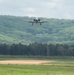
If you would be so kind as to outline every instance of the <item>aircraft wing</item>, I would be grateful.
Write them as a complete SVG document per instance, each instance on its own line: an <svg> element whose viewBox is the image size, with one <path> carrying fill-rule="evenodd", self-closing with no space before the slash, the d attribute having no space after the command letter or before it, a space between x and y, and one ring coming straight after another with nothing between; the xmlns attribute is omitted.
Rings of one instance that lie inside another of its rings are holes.
<svg viewBox="0 0 74 75"><path fill-rule="evenodd" d="M40 21L40 23L45 23L49 21L47 21Z"/></svg>
<svg viewBox="0 0 74 75"><path fill-rule="evenodd" d="M35 23L35 22L31 20L32 21L28 20L25 20L25 22L34 23Z"/></svg>
<svg viewBox="0 0 74 75"><path fill-rule="evenodd" d="M36 22L32 21L29 21L27 22L32 23L32 25Z"/></svg>
<svg viewBox="0 0 74 75"><path fill-rule="evenodd" d="M34 21L27 21L30 23L34 23Z"/></svg>

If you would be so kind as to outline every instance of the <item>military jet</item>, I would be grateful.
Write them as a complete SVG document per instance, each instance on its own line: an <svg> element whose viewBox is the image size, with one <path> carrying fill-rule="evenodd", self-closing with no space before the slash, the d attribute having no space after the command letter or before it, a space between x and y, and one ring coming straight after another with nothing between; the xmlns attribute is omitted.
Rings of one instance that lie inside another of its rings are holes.
<svg viewBox="0 0 74 75"><path fill-rule="evenodd" d="M31 21L28 22L33 24L32 25L35 23L36 24L38 24L42 25L42 23L48 22L46 21L41 21L41 19L37 18L39 19L34 19Z"/></svg>

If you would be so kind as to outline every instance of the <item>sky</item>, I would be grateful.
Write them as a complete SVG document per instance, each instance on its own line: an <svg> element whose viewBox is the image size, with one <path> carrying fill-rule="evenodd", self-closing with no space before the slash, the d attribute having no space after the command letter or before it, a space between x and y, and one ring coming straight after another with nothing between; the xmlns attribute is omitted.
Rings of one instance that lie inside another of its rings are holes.
<svg viewBox="0 0 74 75"><path fill-rule="evenodd" d="M19 16L23 16L36 17L40 17L53 18L68 19L74 19L74 0L0 0L0 15L6 15Z"/></svg>

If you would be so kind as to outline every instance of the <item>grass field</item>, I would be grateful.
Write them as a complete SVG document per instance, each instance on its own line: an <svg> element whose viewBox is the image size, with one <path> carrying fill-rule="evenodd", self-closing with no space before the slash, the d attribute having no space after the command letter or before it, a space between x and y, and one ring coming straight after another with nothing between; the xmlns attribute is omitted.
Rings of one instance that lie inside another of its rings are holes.
<svg viewBox="0 0 74 75"><path fill-rule="evenodd" d="M33 59L31 60L35 59L33 60L37 59L41 59L44 60L42 59L46 60L44 59L49 60L54 60L57 62L51 62L44 64L46 65L41 64L37 65L21 65L13 64L15 65L11 64L13 65L9 64L5 65L6 64L0 64L0 75L74 75L74 58L72 57L42 57L36 56L38 57L32 57L18 56L0 56L0 60L10 60L8 59L12 60L10 59L14 60L13 59L17 60L21 59L19 60L24 59L24 60L27 59L31 59L29 60Z"/></svg>

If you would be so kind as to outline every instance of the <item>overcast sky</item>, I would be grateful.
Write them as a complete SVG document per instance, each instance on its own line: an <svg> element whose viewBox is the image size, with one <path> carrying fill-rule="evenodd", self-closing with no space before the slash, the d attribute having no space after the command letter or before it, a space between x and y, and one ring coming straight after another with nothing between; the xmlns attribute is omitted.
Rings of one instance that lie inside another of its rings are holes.
<svg viewBox="0 0 74 75"><path fill-rule="evenodd" d="M70 19L74 19L74 0L0 0L0 15L7 15L22 16L28 16L33 17L31 16L36 17L40 17L55 18L61 18Z"/></svg>

